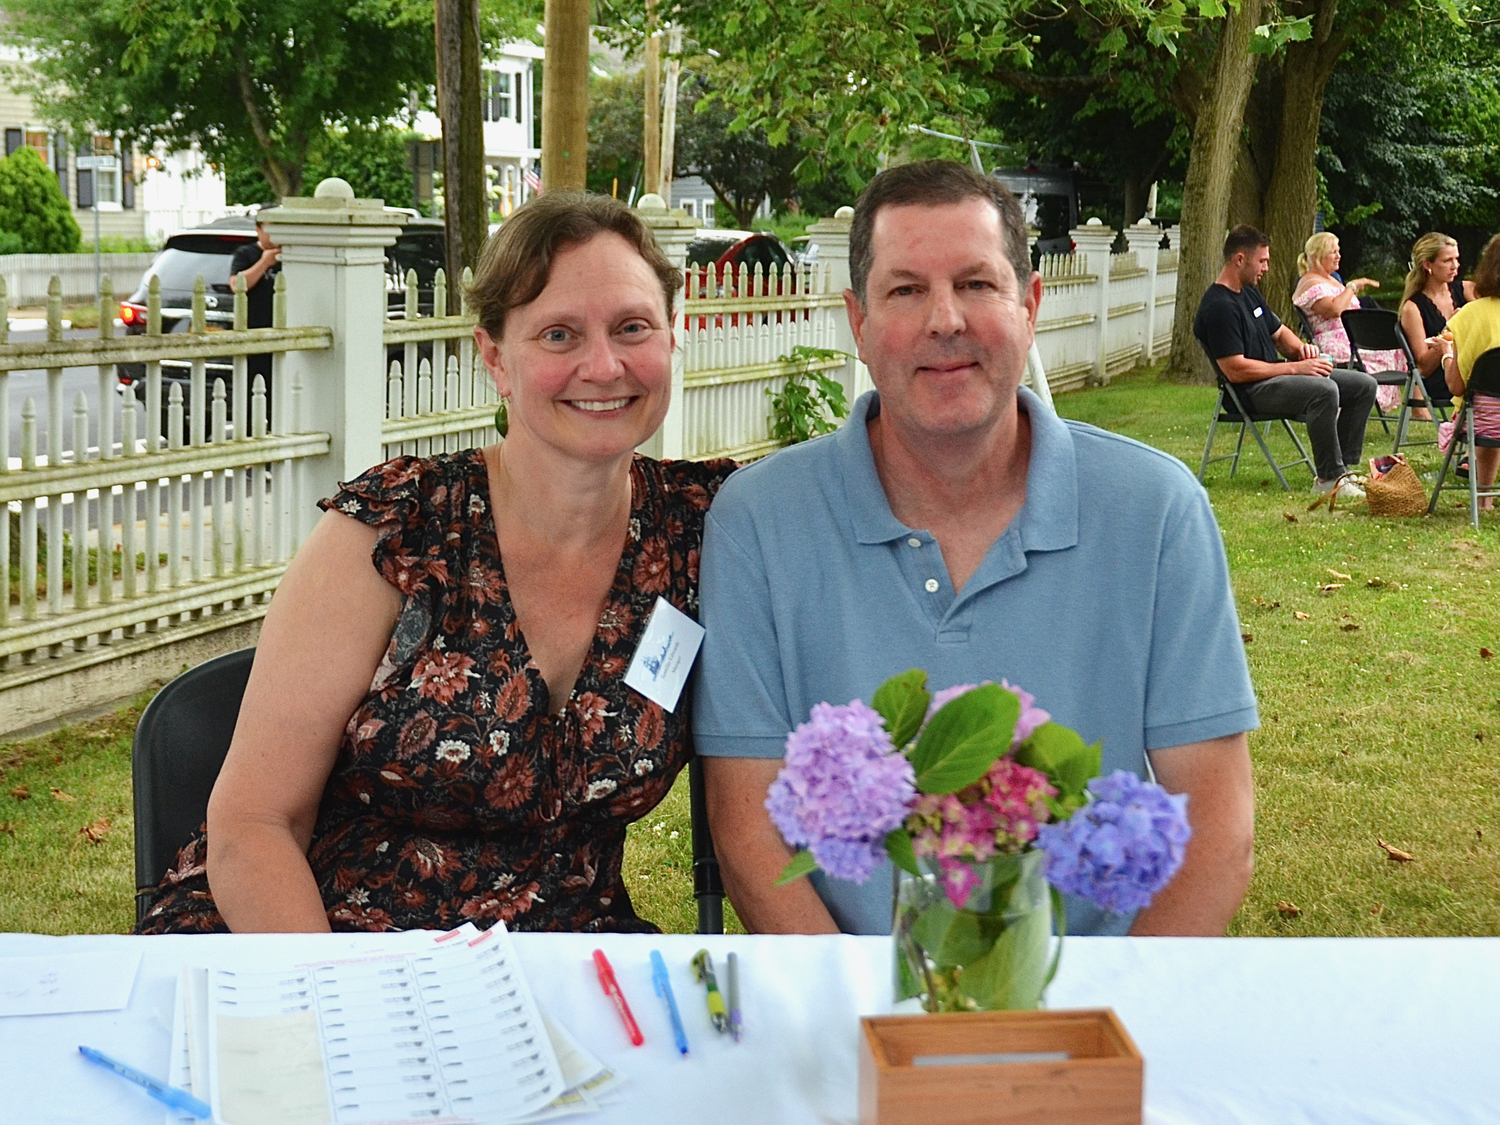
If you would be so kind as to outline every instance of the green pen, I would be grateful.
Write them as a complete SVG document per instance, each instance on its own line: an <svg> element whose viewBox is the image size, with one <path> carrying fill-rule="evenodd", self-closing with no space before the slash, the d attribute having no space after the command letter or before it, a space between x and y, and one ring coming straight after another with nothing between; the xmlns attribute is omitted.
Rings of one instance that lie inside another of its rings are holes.
<svg viewBox="0 0 1500 1125"><path fill-rule="evenodd" d="M711 1021L716 1031L722 1033L729 1029L729 1016L722 996L718 988L711 957L707 949L702 949L691 959L695 978L706 986L707 1003Z"/></svg>

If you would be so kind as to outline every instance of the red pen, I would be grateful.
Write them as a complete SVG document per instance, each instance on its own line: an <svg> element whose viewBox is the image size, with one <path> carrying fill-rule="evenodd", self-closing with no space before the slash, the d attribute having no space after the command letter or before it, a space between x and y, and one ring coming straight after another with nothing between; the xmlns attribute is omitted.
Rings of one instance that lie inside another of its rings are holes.
<svg viewBox="0 0 1500 1125"><path fill-rule="evenodd" d="M597 948L592 955L596 966L600 983L604 992L613 1002L624 1024L631 1043L635 1046L642 1046L644 1039L628 1004L618 984L610 964L603 951Z"/></svg>

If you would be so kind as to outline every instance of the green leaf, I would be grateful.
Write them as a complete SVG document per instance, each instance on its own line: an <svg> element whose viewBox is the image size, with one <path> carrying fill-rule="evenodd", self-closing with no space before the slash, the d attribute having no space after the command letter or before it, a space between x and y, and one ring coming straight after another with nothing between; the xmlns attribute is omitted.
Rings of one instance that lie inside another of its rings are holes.
<svg viewBox="0 0 1500 1125"><path fill-rule="evenodd" d="M817 869L817 863L810 852L804 849L797 852L782 871L773 885L778 887L786 885L808 874Z"/></svg>
<svg viewBox="0 0 1500 1125"><path fill-rule="evenodd" d="M927 675L923 670L914 668L890 678L877 689L872 699L872 706L881 716L895 746L901 750L915 736L925 716L931 698L926 689Z"/></svg>
<svg viewBox="0 0 1500 1125"><path fill-rule="evenodd" d="M1115 54L1124 50L1127 45L1127 39L1123 29L1117 27L1104 37L1099 44L1099 50L1104 53Z"/></svg>
<svg viewBox="0 0 1500 1125"><path fill-rule="evenodd" d="M1100 772L1102 759L1102 742L1086 745L1076 732L1054 723L1046 723L1036 729L1021 745L1014 756L1017 763L1042 771L1059 791L1060 802L1066 806L1072 801L1074 807L1082 803L1087 783Z"/></svg>
<svg viewBox="0 0 1500 1125"><path fill-rule="evenodd" d="M977 781L1009 747L1020 711L1020 701L1014 694L995 684L987 684L974 689L950 701L936 713L923 730L911 755L919 792L941 794L956 792Z"/></svg>
<svg viewBox="0 0 1500 1125"><path fill-rule="evenodd" d="M921 875L910 836L903 828L897 828L886 835L884 843L887 854L895 865L913 875Z"/></svg>

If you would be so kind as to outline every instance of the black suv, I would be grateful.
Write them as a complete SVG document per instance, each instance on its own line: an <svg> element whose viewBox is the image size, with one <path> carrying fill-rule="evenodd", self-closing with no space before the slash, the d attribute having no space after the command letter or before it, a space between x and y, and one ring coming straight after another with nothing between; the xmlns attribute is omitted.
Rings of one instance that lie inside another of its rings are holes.
<svg viewBox="0 0 1500 1125"><path fill-rule="evenodd" d="M119 317L128 336L146 333L148 286L153 275L159 278L163 334L186 333L191 329L191 307L195 281L201 274L206 285L205 312L206 328L210 332L233 329L234 296L230 284L230 262L236 250L255 239L255 220L247 217L227 217L198 228L182 231L170 237L135 291L119 305ZM403 320L406 306L405 275L414 268L418 282L418 306L421 317L433 315L435 271L445 266L445 241L443 221L409 215L396 242L385 249L388 317ZM182 386L184 418L188 418L191 362L167 360L162 362L163 434L171 382ZM147 395L144 364L122 364L117 368L121 384L144 404ZM233 368L230 359L209 359L205 364L206 384L211 387L215 378L223 378L232 403ZM390 358L400 358L399 348Z"/></svg>

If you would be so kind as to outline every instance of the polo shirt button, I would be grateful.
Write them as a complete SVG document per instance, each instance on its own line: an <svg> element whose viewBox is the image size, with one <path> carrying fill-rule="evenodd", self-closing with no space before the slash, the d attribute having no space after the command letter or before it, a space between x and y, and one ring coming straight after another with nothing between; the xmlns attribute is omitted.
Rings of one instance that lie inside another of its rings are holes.
<svg viewBox="0 0 1500 1125"><path fill-rule="evenodd" d="M924 584L927 592L934 593L938 591L940 587L939 581L934 578L929 578Z"/></svg>
<svg viewBox="0 0 1500 1125"><path fill-rule="evenodd" d="M909 545L914 548L918 548L922 545L922 541L918 538L914 537L910 537L907 541Z"/></svg>

